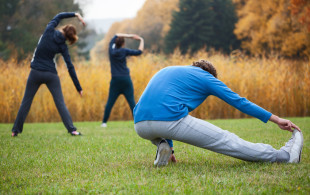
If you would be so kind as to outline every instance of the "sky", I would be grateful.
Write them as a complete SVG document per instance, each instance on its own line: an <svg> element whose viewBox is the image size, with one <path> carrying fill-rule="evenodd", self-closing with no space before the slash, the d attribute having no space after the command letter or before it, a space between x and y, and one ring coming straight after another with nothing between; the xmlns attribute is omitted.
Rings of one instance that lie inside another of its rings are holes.
<svg viewBox="0 0 310 195"><path fill-rule="evenodd" d="M100 19L119 18L131 18L135 17L137 12L143 5L146 0L77 0L75 1L79 2L84 14L84 18L87 19Z"/></svg>

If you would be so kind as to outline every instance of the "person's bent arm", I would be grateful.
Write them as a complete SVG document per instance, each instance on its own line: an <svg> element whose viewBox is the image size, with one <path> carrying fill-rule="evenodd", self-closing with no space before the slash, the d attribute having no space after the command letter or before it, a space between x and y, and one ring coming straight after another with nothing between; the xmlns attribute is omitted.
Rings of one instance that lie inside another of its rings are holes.
<svg viewBox="0 0 310 195"><path fill-rule="evenodd" d="M290 121L285 119L283 119L277 116L272 114L272 115L269 120L270 121L271 121L278 125L281 129L291 131L289 132L293 132L293 129L298 129L296 130L301 131L299 127Z"/></svg>
<svg viewBox="0 0 310 195"><path fill-rule="evenodd" d="M116 34L111 40L109 44L109 50L111 53L114 47L115 41L118 36Z"/></svg>
<svg viewBox="0 0 310 195"><path fill-rule="evenodd" d="M76 16L81 21L84 26L86 25L82 17L79 13L69 12L63 12L58 14L48 23L48 24L46 28L46 30L54 30L58 25L62 19L67 18L74 17Z"/></svg>
<svg viewBox="0 0 310 195"><path fill-rule="evenodd" d="M119 37L128 38L132 38L136 35L132 34L118 33L117 33L116 36Z"/></svg>
<svg viewBox="0 0 310 195"><path fill-rule="evenodd" d="M140 42L138 50L143 51L144 49L144 39L141 37L140 37L136 40L140 40Z"/></svg>
<svg viewBox="0 0 310 195"><path fill-rule="evenodd" d="M130 38L137 40L141 41L140 42L138 49L138 50L143 51L144 49L144 39L141 37L135 34L131 34L117 33L116 35L117 37Z"/></svg>
<svg viewBox="0 0 310 195"><path fill-rule="evenodd" d="M57 14L48 24L46 28L46 30L53 29L57 26L58 26L59 23L62 19L67 18L74 17L76 16L74 12L64 12Z"/></svg>
<svg viewBox="0 0 310 195"><path fill-rule="evenodd" d="M86 25L86 24L83 19L81 15L79 13L75 13L75 15L80 21L85 27Z"/></svg>

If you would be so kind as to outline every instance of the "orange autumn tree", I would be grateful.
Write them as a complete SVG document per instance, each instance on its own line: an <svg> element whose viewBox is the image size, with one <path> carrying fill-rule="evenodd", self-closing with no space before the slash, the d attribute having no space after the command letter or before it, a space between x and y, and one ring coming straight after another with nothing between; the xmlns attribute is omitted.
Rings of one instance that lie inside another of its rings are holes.
<svg viewBox="0 0 310 195"><path fill-rule="evenodd" d="M310 34L310 1L308 0L291 0L291 7L290 5L291 14L300 22L306 29Z"/></svg>
<svg viewBox="0 0 310 195"><path fill-rule="evenodd" d="M303 57L307 56L310 57L310 43L309 32L306 27L309 23L309 17L310 3L306 0L282 0L264 1L250 0L246 1L242 0L234 0L234 1L239 9L237 11L239 18L234 32L238 39L242 40L242 48L254 55L269 55L275 53L285 56L292 57Z"/></svg>

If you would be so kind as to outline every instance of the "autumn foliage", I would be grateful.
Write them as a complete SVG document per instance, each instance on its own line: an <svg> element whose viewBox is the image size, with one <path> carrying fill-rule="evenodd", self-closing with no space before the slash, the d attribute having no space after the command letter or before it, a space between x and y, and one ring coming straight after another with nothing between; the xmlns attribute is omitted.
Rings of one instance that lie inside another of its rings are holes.
<svg viewBox="0 0 310 195"><path fill-rule="evenodd" d="M310 38L309 31L304 27L310 24L309 13L310 5L309 1L303 0L282 0L264 1L250 0L246 1L240 0L234 0L238 8L237 12L239 17L239 20L234 31L237 36L242 42L242 48L254 55L269 55L275 53L283 56L294 57L310 57Z"/></svg>
<svg viewBox="0 0 310 195"><path fill-rule="evenodd" d="M306 28L309 33L310 33L310 1L306 0L291 0L291 6L289 7L293 16L297 17L298 21Z"/></svg>

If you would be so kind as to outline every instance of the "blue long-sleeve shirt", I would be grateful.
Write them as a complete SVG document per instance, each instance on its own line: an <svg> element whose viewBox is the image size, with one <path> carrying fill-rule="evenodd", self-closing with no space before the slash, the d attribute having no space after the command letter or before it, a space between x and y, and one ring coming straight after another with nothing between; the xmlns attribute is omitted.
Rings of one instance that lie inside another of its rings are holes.
<svg viewBox="0 0 310 195"><path fill-rule="evenodd" d="M142 52L141 50L137 50L125 48L116 48L115 45L115 41L117 37L116 34L111 40L109 44L109 56L111 68L111 71L112 77L127 76L131 75L130 74L129 68L127 66L126 57L129 56L137 56L142 54Z"/></svg>
<svg viewBox="0 0 310 195"><path fill-rule="evenodd" d="M222 82L206 71L205 71L198 67L190 66L171 66L161 70L156 74L153 77L150 81L135 107L133 112L134 118L134 123L137 123L141 121L151 120L158 121L175 121L188 115L188 113L192 111L200 105L209 95L213 95L223 100L227 103L233 106L239 110L247 114L257 118L266 123L268 121L272 114L264 109L249 101L245 98L241 97L230 89ZM169 145L173 148L173 140L167 139Z"/></svg>
<svg viewBox="0 0 310 195"><path fill-rule="evenodd" d="M75 17L75 13L71 12L68 13L60 13L53 18L48 24L44 32L39 41L31 62L31 68L36 70L43 71L48 71L57 74L56 65L54 58L57 53L61 53L66 64L70 75L73 82L78 92L82 90L73 65L69 53L68 48L66 44L66 39L61 32L54 29L59 23L62 19L66 18Z"/></svg>
<svg viewBox="0 0 310 195"><path fill-rule="evenodd" d="M264 109L251 102L245 98L241 97L230 89L222 82L206 71L205 71L198 67L190 66L171 66L163 69L153 76L134 109L134 122L136 123L147 120L164 121L175 121L188 115L188 113L192 111L200 105L209 95L213 95L223 100L227 103L236 108L242 112L257 118L266 123L268 121L272 114Z"/></svg>

